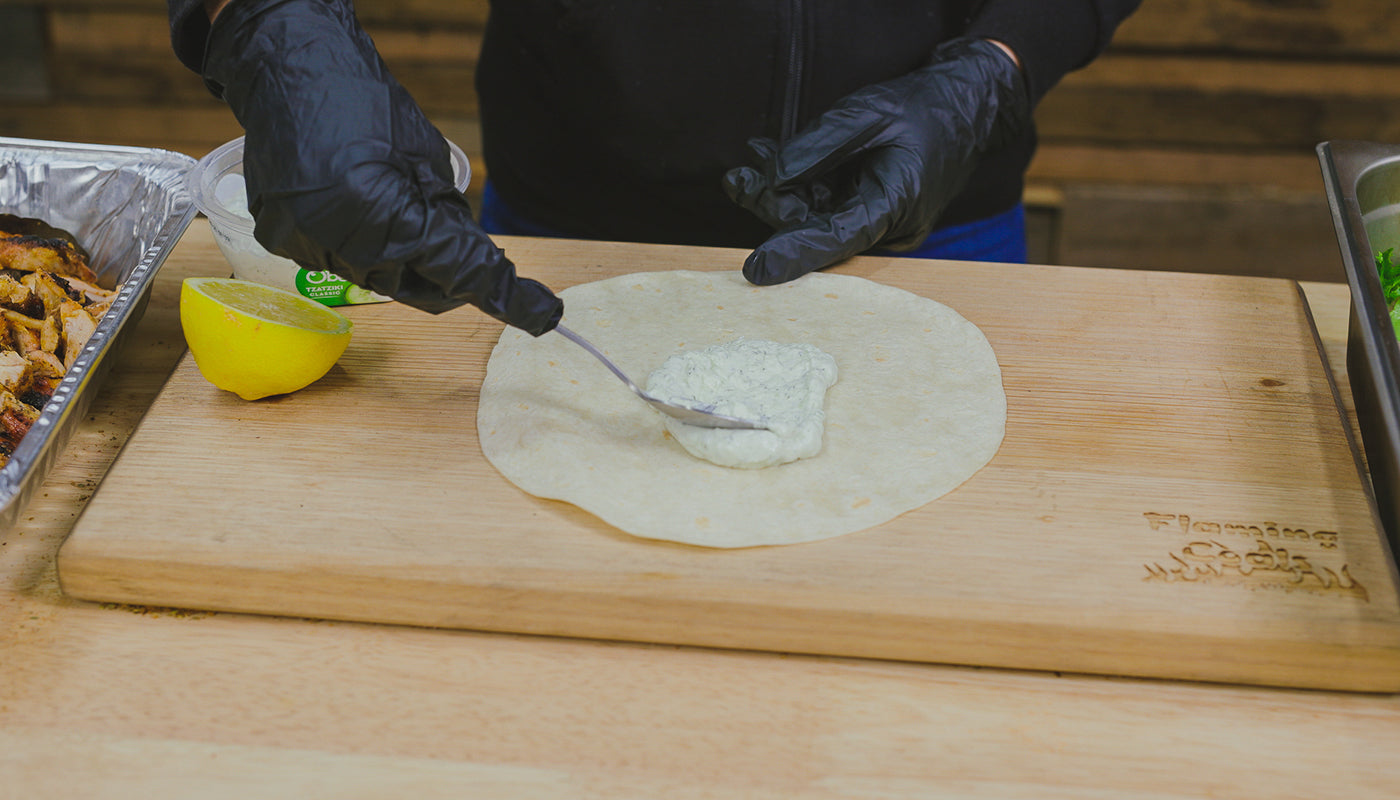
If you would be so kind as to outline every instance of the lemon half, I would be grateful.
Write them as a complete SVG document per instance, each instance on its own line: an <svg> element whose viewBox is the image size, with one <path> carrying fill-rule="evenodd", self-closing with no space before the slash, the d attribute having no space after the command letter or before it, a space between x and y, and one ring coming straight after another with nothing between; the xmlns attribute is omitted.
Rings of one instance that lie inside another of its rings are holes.
<svg viewBox="0 0 1400 800"><path fill-rule="evenodd" d="M211 383L248 401L298 391L324 376L347 349L354 325L347 317L315 301L289 291L237 279L209 278L186 278L181 287L180 318L187 345L201 373Z"/></svg>

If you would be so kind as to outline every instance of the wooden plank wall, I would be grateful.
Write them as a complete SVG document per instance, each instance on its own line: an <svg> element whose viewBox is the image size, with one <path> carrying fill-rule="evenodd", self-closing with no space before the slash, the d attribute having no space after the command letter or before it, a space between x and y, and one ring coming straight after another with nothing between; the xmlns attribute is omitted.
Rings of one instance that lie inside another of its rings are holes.
<svg viewBox="0 0 1400 800"><path fill-rule="evenodd" d="M1042 140L1027 196L1032 212L1034 259L1056 263L1140 267L1340 279L1340 267L1313 147L1322 140L1350 138L1400 142L1400 5L1391 0L1149 0L1122 28L1112 50L1092 66L1066 78L1036 112ZM0 135L164 147L198 156L240 132L236 121L170 53L164 8L147 0L36 0L28 4L0 4L0 22L17 17L34 21L0 28L0 53L23 53L21 38L40 35L44 44L44 73L0 90ZM487 0L359 0L358 11L390 65L443 130L473 155L479 150L472 76L487 10Z"/></svg>
<svg viewBox="0 0 1400 800"><path fill-rule="evenodd" d="M1043 145L1030 173L1035 184L1058 193L1057 261L1082 265L1119 265L1344 280L1314 148L1321 141L1347 138L1400 143L1400 3L1383 0L1146 0L1137 14L1122 26L1111 51L1090 67L1067 78L1037 110Z"/></svg>

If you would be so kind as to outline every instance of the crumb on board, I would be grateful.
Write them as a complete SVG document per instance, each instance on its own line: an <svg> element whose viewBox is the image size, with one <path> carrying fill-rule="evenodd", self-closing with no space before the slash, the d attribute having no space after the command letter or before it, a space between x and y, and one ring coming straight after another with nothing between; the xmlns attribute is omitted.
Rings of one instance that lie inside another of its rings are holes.
<svg viewBox="0 0 1400 800"><path fill-rule="evenodd" d="M109 602L103 602L98 605L102 608L108 610L122 610L134 614L151 617L168 617L188 619L197 619L213 616L218 612L185 609L168 607Z"/></svg>

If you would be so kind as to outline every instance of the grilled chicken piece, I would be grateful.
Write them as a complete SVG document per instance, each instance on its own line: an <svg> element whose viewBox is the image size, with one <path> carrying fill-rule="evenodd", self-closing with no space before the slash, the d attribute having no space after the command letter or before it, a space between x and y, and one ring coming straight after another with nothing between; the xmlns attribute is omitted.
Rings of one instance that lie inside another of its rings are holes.
<svg viewBox="0 0 1400 800"><path fill-rule="evenodd" d="M38 317L44 315L44 307L42 301L28 286L24 285L24 278L28 277L29 273L0 272L0 307L7 309L32 317Z"/></svg>
<svg viewBox="0 0 1400 800"><path fill-rule="evenodd" d="M15 394L20 400L38 410L42 409L53 395L62 380L65 373L64 365L55 354L37 350L23 356L30 366L30 380L26 390Z"/></svg>
<svg viewBox="0 0 1400 800"><path fill-rule="evenodd" d="M27 272L39 272L43 271L72 276L88 282L95 282L96 275L88 264L85 255L72 243L63 239L21 234L17 235L0 232L0 267Z"/></svg>
<svg viewBox="0 0 1400 800"><path fill-rule="evenodd" d="M62 281L67 284L70 290L70 297L73 292L80 293L89 305L85 306L91 309L91 305L105 303L109 305L115 298L118 292L111 290L107 290L93 284L72 276L63 276ZM94 314L95 317L100 317L100 314Z"/></svg>
<svg viewBox="0 0 1400 800"><path fill-rule="evenodd" d="M63 352L63 363L65 368L71 368L87 342L95 331L97 324L84 308L76 302L70 300L63 303L58 310L62 325L61 333ZM44 342L41 337L41 347Z"/></svg>
<svg viewBox="0 0 1400 800"><path fill-rule="evenodd" d="M16 351L0 351L0 389L19 395L27 390L31 381L31 374L32 368L29 361Z"/></svg>
<svg viewBox="0 0 1400 800"><path fill-rule="evenodd" d="M85 307L85 310L96 320L100 321L111 307L115 299L115 292L112 297L102 301L93 303Z"/></svg>
<svg viewBox="0 0 1400 800"><path fill-rule="evenodd" d="M74 235L70 232L64 229L56 227L41 219L29 217L22 217L4 212L0 217L0 233L12 235L26 235L60 239L69 243L87 259L88 254Z"/></svg>
<svg viewBox="0 0 1400 800"><path fill-rule="evenodd" d="M0 312L8 328L11 344L14 349L22 354L35 350L41 350L40 337L43 321L9 309Z"/></svg>
<svg viewBox="0 0 1400 800"><path fill-rule="evenodd" d="M32 292L42 303L44 316L52 316L57 314L63 303L82 298L82 294L69 288L65 282L61 283L62 279L47 273L39 272L24 275L20 280L21 284Z"/></svg>
<svg viewBox="0 0 1400 800"><path fill-rule="evenodd" d="M39 410L21 401L12 393L6 390L0 390L0 466L6 462L39 416Z"/></svg>
<svg viewBox="0 0 1400 800"><path fill-rule="evenodd" d="M31 389L36 390L42 395L45 401L51 396L53 391L66 372L64 365L55 354L40 350L33 350L23 356L30 363L32 380Z"/></svg>
<svg viewBox="0 0 1400 800"><path fill-rule="evenodd" d="M49 318L37 319L6 309L0 313L8 330L10 345L13 351L21 355L31 366L31 381L30 390L38 392L46 401L66 371L64 364L54 352L62 342L55 323ZM55 346L45 349L46 340L51 336L55 337Z"/></svg>
<svg viewBox="0 0 1400 800"><path fill-rule="evenodd" d="M39 346L41 350L51 353L56 353L63 342L62 335L57 318L53 316L45 316L39 329Z"/></svg>
<svg viewBox="0 0 1400 800"><path fill-rule="evenodd" d="M10 275L0 274L0 303L10 308L17 310L27 302L31 296L31 291Z"/></svg>

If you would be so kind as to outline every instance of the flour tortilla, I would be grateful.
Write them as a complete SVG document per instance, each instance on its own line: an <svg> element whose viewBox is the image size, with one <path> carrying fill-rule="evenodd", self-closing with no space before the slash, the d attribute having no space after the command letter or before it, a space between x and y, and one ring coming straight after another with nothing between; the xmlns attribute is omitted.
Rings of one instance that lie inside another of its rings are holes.
<svg viewBox="0 0 1400 800"><path fill-rule="evenodd" d="M754 287L737 272L678 271L631 274L564 289L565 324L592 342L638 382L671 355L747 337L813 344L837 359L839 381L827 391L825 446L817 456L759 470L728 469L694 458L666 434L661 415L630 392L601 363L559 334L536 337L506 328L490 357L479 403L478 430L484 455L506 478L531 495L570 502L633 536L721 548L787 544L819 540L873 527L938 498L967 480L992 458L1004 437L1006 402L996 357L981 330L946 306L911 293L853 276L817 272L775 287Z"/></svg>

